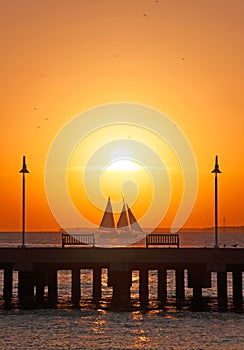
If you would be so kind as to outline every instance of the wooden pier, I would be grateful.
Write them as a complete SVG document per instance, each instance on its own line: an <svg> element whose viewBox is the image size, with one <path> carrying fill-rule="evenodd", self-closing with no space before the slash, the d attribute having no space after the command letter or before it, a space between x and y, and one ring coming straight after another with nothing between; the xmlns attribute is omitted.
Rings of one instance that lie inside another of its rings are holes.
<svg viewBox="0 0 244 350"><path fill-rule="evenodd" d="M108 285L114 288L110 307L117 309L129 309L131 305L130 289L132 282L132 271L139 270L139 298L141 307L147 307L149 301L148 274L150 270L158 270L158 300L163 306L167 299L167 289L166 276L167 270L175 270L175 298L177 306L185 302L185 287L189 287L193 289L193 305L197 308L202 305L202 288L211 288L211 273L217 273L217 295L219 308L225 310L228 302L227 287L227 272L232 272L233 288L233 308L240 310L243 306L243 296L242 273L244 269L244 249L216 248L114 248L76 247L72 248L0 248L0 269L4 270L3 297L6 305L10 305L12 300L13 280L13 270L18 271L18 297L22 308L31 308L44 304L44 292L46 285L49 289L47 298L49 307L55 307L58 299L58 286L57 271L66 269L72 271L71 295L73 304L79 304L81 296L80 283L80 269L93 269L93 301L100 301L102 292L101 273L103 268L108 269ZM186 269L187 271L188 281L186 286L184 275Z"/></svg>

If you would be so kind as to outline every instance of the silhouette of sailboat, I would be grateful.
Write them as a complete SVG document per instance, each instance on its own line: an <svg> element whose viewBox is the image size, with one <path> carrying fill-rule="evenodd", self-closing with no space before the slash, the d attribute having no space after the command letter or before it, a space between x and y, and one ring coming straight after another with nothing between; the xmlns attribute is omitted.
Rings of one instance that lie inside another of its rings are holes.
<svg viewBox="0 0 244 350"><path fill-rule="evenodd" d="M145 237L146 233L143 231L128 205L127 205L123 198L123 204L122 209L120 213L118 221L115 224L114 214L112 208L110 197L109 196L99 227L91 232L91 230L89 233L80 228L72 229L74 228L68 228L64 230L72 235L78 233L84 238L77 238L81 241L85 240L85 245L86 243L87 237L92 236L93 241L93 245L97 247L119 247L133 244L141 240Z"/></svg>
<svg viewBox="0 0 244 350"><path fill-rule="evenodd" d="M136 219L131 210L125 202L124 202L123 206L119 219L117 223L117 229L123 230L134 231L143 232L143 231Z"/></svg>
<svg viewBox="0 0 244 350"><path fill-rule="evenodd" d="M108 200L105 211L102 218L99 228L108 232L101 233L100 237L114 238L115 237L136 237L138 233L143 233L143 231L132 212L128 205L124 201L122 209L116 227L115 224L110 198Z"/></svg>
<svg viewBox="0 0 244 350"><path fill-rule="evenodd" d="M106 229L114 230L115 228L115 224L112 209L110 197L109 196L108 200L104 214L100 224L100 229L103 229L108 230Z"/></svg>

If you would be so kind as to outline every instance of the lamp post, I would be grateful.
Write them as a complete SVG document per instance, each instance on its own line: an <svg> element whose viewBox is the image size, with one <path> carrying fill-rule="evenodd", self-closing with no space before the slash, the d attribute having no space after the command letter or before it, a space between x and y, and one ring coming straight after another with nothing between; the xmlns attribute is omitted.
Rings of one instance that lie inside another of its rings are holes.
<svg viewBox="0 0 244 350"><path fill-rule="evenodd" d="M20 247L25 248L25 174L30 172L27 169L26 163L25 160L25 156L23 156L23 164L22 169L18 172L23 174L22 181L22 246Z"/></svg>
<svg viewBox="0 0 244 350"><path fill-rule="evenodd" d="M217 248L219 247L218 238L218 182L217 175L222 172L219 170L218 157L216 154L215 163L215 167L212 171L215 175L215 248Z"/></svg>

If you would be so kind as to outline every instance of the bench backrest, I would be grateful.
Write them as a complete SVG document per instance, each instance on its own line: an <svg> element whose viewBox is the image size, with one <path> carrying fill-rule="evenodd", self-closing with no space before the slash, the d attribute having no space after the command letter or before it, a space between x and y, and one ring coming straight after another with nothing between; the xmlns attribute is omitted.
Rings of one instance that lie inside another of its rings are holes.
<svg viewBox="0 0 244 350"><path fill-rule="evenodd" d="M95 239L93 234L75 234L69 235L71 234L62 234L62 247L66 246L77 245L90 245L94 246L95 244Z"/></svg>
<svg viewBox="0 0 244 350"><path fill-rule="evenodd" d="M146 247L148 247L150 245L166 245L170 246L171 245L177 245L175 246L179 247L179 235L177 234L155 234L153 233L146 236Z"/></svg>

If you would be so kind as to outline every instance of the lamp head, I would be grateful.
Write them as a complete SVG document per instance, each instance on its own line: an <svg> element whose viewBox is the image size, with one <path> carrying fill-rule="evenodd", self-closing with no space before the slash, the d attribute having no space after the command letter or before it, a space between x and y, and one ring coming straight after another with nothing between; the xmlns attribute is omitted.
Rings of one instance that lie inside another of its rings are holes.
<svg viewBox="0 0 244 350"><path fill-rule="evenodd" d="M221 173L220 169L219 171L218 157L216 154L215 163L215 167L212 171L212 173L218 174L216 173Z"/></svg>
<svg viewBox="0 0 244 350"><path fill-rule="evenodd" d="M22 169L18 172L21 173L29 173L29 171L27 169L25 158L25 156L23 156L23 164Z"/></svg>

